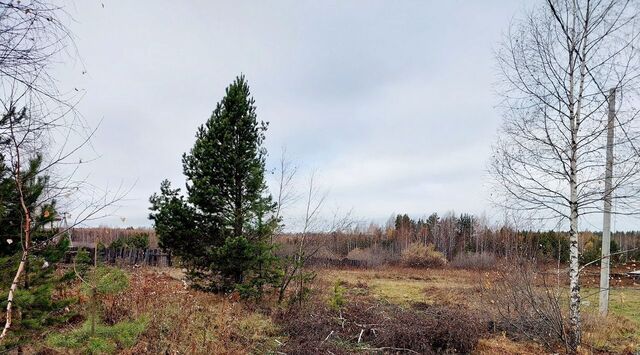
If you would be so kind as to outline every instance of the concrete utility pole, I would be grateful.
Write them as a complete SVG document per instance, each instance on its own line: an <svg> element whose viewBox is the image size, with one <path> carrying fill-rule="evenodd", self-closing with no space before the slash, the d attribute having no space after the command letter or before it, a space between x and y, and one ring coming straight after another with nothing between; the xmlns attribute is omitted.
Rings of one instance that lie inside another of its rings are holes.
<svg viewBox="0 0 640 355"><path fill-rule="evenodd" d="M609 91L608 106L609 110L608 115L607 140L606 153L605 184L604 206L603 213L602 252L600 282L599 305L599 311L601 315L606 316L608 312L609 294L610 263L611 217L612 184L614 131L615 121L615 87Z"/></svg>

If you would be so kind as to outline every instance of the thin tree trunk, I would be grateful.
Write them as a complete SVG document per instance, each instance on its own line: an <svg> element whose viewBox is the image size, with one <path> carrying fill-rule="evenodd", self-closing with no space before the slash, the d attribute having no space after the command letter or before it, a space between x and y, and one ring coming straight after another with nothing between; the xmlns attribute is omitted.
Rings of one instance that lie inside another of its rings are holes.
<svg viewBox="0 0 640 355"><path fill-rule="evenodd" d="M25 264L28 256L28 250L24 250L22 256L18 269L15 275L8 294L7 300L6 315L6 319L4 327L2 332L0 335L0 341L5 338L12 323L12 308L14 295L18 285L22 273L25 268Z"/></svg>
<svg viewBox="0 0 640 355"><path fill-rule="evenodd" d="M12 319L12 312L13 300L15 292L17 289L20 278L25 269L29 254L31 242L30 238L31 230L31 217L30 212L24 198L23 187L20 171L20 151L18 145L16 144L16 169L15 174L16 186L18 190L20 202L24 215L24 237L22 257L10 288L7 299L6 316L5 325L1 334L0 335L0 342L5 338L11 325Z"/></svg>

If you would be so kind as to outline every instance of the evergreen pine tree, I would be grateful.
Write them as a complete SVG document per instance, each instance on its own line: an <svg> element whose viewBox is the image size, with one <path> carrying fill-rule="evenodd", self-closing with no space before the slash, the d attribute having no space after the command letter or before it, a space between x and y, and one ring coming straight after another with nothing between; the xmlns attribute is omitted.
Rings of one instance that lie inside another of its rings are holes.
<svg viewBox="0 0 640 355"><path fill-rule="evenodd" d="M162 182L160 195L154 194L151 198L151 215L162 247L170 249L182 258L190 267L194 278L207 277L212 282L209 286L215 289L226 290L240 286L243 291L257 291L276 276L272 271L273 258L267 240L276 225L272 216L275 206L267 192L264 176L266 151L263 145L267 124L257 119L255 104L244 76L239 76L226 90L225 96L217 105L208 121L198 129L195 143L190 152L183 155L183 169L187 182L186 186L187 198L181 197L179 189L172 189L168 181Z"/></svg>

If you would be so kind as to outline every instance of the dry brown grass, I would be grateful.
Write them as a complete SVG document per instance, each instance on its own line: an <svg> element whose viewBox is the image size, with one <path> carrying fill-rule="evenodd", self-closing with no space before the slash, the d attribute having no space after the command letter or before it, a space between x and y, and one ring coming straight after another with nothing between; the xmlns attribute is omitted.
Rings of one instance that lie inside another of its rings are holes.
<svg viewBox="0 0 640 355"><path fill-rule="evenodd" d="M640 334L637 325L627 318L614 315L603 317L591 312L586 312L583 317L584 330L583 343L584 341L583 349L588 353L600 353L631 354L636 353L640 347Z"/></svg>
<svg viewBox="0 0 640 355"><path fill-rule="evenodd" d="M149 325L136 346L128 351L132 354L184 353L199 354L221 354L266 353L278 347L277 337L278 331L269 317L238 301L237 297L229 297L187 289L181 282L165 273L155 271L136 270L131 277L131 289L113 301L113 317L137 317L146 314L149 318Z"/></svg>
<svg viewBox="0 0 640 355"><path fill-rule="evenodd" d="M516 342L503 335L498 335L480 340L473 354L484 355L504 354L517 355L535 355L547 353L544 347L531 342Z"/></svg>
<svg viewBox="0 0 640 355"><path fill-rule="evenodd" d="M486 354L537 354L546 352L542 346L528 341L516 341L506 337L501 333L482 333L487 329L484 318L487 310L483 306L482 283L495 281L496 273L444 268L431 269L383 266L375 269L315 269L318 274L310 302L314 307L287 314L270 304L260 305L245 303L233 296L224 296L197 291L185 287L181 270L173 268L131 269L131 288L125 294L104 299L104 318L110 323L146 315L150 324L137 343L127 354L185 353L192 354L236 354L282 352L291 353L313 353L314 349L320 351L329 350L336 354L367 353L369 348L381 348L399 344L424 351L433 349L434 339L440 337L436 331L442 327L444 336L456 337L458 328L484 337L475 344L475 336L462 343L454 343L467 350L476 345L471 353ZM637 326L625 318L613 316L605 320L593 318L585 314L585 344L581 350L585 353L629 353L638 348ZM339 313L327 307L332 287L339 279L347 290L345 297L347 304L342 313L347 322L342 329ZM480 322L472 329L464 328L467 313L481 315ZM363 323L384 323L384 329L376 328L376 335L369 326L362 334L362 343L357 342ZM453 316L462 319L461 323L444 322ZM306 325L315 329L312 333L297 328ZM444 318L433 317L430 312L446 314ZM335 330L329 341L322 342L331 331ZM423 342L414 341L412 337L423 338ZM424 322L427 326L415 328ZM416 323L411 328L403 326ZM317 318L323 315L329 318Z"/></svg>

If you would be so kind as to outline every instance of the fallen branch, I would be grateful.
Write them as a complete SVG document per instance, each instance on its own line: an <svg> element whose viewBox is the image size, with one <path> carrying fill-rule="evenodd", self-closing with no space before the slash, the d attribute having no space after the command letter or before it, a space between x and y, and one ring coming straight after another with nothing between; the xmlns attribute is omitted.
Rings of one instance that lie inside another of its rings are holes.
<svg viewBox="0 0 640 355"><path fill-rule="evenodd" d="M321 343L321 344L328 340L330 337L334 332L333 329L327 336Z"/></svg>

